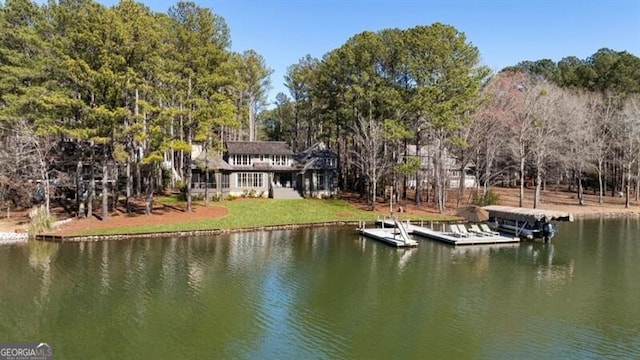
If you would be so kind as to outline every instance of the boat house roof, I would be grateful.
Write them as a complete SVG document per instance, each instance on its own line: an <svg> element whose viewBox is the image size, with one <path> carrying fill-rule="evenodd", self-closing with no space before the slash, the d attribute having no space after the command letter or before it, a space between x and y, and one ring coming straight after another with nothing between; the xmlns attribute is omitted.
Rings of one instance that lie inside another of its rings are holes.
<svg viewBox="0 0 640 360"><path fill-rule="evenodd" d="M492 205L483 207L483 209L489 211L490 217L498 218L516 221L530 221L528 222L543 221L548 222L553 220L562 221L573 221L573 215L569 213L560 211L536 209L494 205Z"/></svg>

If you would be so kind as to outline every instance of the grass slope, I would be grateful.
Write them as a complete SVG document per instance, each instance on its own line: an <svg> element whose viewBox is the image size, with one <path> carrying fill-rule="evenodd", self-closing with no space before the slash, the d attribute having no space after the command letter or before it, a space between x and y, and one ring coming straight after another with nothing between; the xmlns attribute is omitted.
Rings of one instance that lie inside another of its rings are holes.
<svg viewBox="0 0 640 360"><path fill-rule="evenodd" d="M105 229L87 231L76 235L104 235L172 232L220 229L232 229L297 224L304 224L343 221L375 221L381 214L361 210L344 200L319 200L311 199L293 200L263 199L241 199L243 200L227 201L210 205L226 207L229 211L228 215L220 218L174 223L159 224L144 226L124 226ZM419 217L411 217L412 220L447 220L447 217L434 217L423 216ZM403 219L410 219L406 215Z"/></svg>

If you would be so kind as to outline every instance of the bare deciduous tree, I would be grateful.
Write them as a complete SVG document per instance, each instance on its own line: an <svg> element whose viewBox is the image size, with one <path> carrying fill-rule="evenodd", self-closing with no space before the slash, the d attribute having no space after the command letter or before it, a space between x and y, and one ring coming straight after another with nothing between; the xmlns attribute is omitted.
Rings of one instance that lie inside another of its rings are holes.
<svg viewBox="0 0 640 360"><path fill-rule="evenodd" d="M520 191L519 196L519 207L524 206L525 167L526 162L530 155L532 135L536 118L535 114L537 103L544 94L539 80L520 70L507 70L495 76L492 95L500 106L500 112L496 115L499 120L503 122L505 128L511 130L504 136L510 140L507 146L518 165Z"/></svg>
<svg viewBox="0 0 640 360"><path fill-rule="evenodd" d="M37 134L32 126L25 121L17 121L12 128L5 140L6 148L2 151L1 166L4 174L6 174L15 181L21 181L24 187L36 191L36 200L43 201L46 212L49 213L50 207L50 166L49 161L50 157L50 153L56 143L51 136ZM28 192L26 195L30 197L24 201L29 201L34 194L33 192Z"/></svg>
<svg viewBox="0 0 640 360"><path fill-rule="evenodd" d="M550 83L538 82L533 87L532 91L538 94L531 113L530 136L529 144L532 163L535 171L535 184L534 201L533 208L539 208L541 200L541 188L546 170L546 165L552 156L558 154L563 145L561 138L561 126L563 121L571 114L567 103L568 99L567 91L564 90Z"/></svg>
<svg viewBox="0 0 640 360"><path fill-rule="evenodd" d="M571 170L575 176L577 181L578 201L579 205L584 205L584 195L583 178L584 174L591 166L597 170L599 168L593 164L597 161L597 152L600 147L597 139L598 129L596 119L592 110L592 102L594 98L591 93L581 92L571 92L565 89L565 100L566 114L560 120L561 129L565 130L561 132L562 138L562 144L556 151L561 157L563 162L569 170Z"/></svg>
<svg viewBox="0 0 640 360"><path fill-rule="evenodd" d="M369 190L368 195L372 210L375 210L376 202L377 182L384 176L385 176L393 164L384 155L385 136L383 126L374 119L371 112L365 117L358 113L356 122L352 128L354 141L358 149L352 152L355 166L366 176Z"/></svg>
<svg viewBox="0 0 640 360"><path fill-rule="evenodd" d="M630 192L632 177L633 166L638 164L638 154L640 150L640 100L636 94L626 99L617 123L617 132L622 153L621 159L622 163L625 182L624 186L625 200L625 206L627 209L630 205Z"/></svg>
<svg viewBox="0 0 640 360"><path fill-rule="evenodd" d="M493 180L505 174L509 169L502 168L498 169L495 165L498 159L506 157L505 150L507 146L508 139L506 135L509 131L506 119L510 114L507 93L500 88L504 85L500 78L496 78L483 89L485 100L473 114L469 128L469 145L474 157L476 172L477 186L481 188L481 198L485 197Z"/></svg>

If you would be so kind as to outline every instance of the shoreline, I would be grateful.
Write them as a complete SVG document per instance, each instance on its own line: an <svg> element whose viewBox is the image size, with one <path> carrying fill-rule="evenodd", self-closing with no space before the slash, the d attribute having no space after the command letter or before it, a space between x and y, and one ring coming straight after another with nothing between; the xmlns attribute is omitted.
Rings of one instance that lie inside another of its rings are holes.
<svg viewBox="0 0 640 360"><path fill-rule="evenodd" d="M572 213L574 219L586 219L609 218L614 218L618 217L622 218L627 217L640 217L640 212L630 211L625 212L594 212L576 213Z"/></svg>
<svg viewBox="0 0 640 360"><path fill-rule="evenodd" d="M136 215L132 216L118 212L114 213L111 218L114 222L102 223L97 218L83 219L69 218L56 222L56 227L45 234L39 234L34 238L41 240L65 242L97 241L130 238L138 238L188 236L201 236L240 232L263 231L326 226L356 226L366 216L367 225L372 224L376 215L378 218L388 216L388 205L378 200L376 212L366 211L365 215L352 216L356 212L365 210L369 207L358 198L348 196L341 199L351 204L352 209L338 209L334 211L348 211L337 218L324 220L322 215L308 222L298 222L273 225L251 225L243 227L242 221L227 229L228 224L210 224L197 230L192 230L187 226L161 231L149 225L198 221L229 217L229 208L222 206L199 207L193 212L187 213L176 207L161 207L149 217ZM574 219L623 218L631 218L640 216L640 201L632 200L629 208L625 208L624 198L607 196L601 204L596 195L585 195L584 204L579 206L575 193L543 190L542 201L539 208L545 210L561 211L572 214ZM0 219L0 232L13 242L25 238L28 221L24 213L9 220ZM398 203L402 208L401 218L413 218L441 216L434 208L426 204L416 205L410 200L404 200ZM517 189L497 187L492 190L499 196L498 205L519 207L519 196ZM456 207L452 197L444 219L432 220L437 222L464 221L456 213ZM533 192L529 189L525 189L524 208L533 208ZM130 234L125 232L131 227L146 226L146 232ZM253 208L244 208L239 212L254 211ZM278 220L272 217L269 222L277 224ZM264 204L259 202L260 208L264 210ZM93 235L85 235L92 231Z"/></svg>
<svg viewBox="0 0 640 360"><path fill-rule="evenodd" d="M362 224L371 225L376 223L376 221L352 221L335 221L280 225L260 226L241 228L217 229L185 231L166 232L127 234L87 235L68 236L51 234L42 234L34 236L36 241L60 242L73 242L77 243L82 242L113 241L146 238L196 237L203 236L227 234L260 231L289 230L294 229L311 228L331 226L356 226ZM588 220L602 218L617 218L640 217L640 212L631 211L626 209L628 211L592 212L584 212L572 213L574 221L581 220ZM449 221L438 221L438 223L445 223Z"/></svg>
<svg viewBox="0 0 640 360"><path fill-rule="evenodd" d="M276 225L239 228L200 230L150 233L124 234L92 235L63 236L52 234L40 234L35 236L35 240L41 241L60 242L83 242L106 241L121 240L143 238L165 238L185 236L193 237L202 236L261 231L288 230L292 229L309 228L332 226L348 226L361 224L363 221L333 221L329 222L321 222L296 224ZM376 221L366 221L365 224L374 224Z"/></svg>

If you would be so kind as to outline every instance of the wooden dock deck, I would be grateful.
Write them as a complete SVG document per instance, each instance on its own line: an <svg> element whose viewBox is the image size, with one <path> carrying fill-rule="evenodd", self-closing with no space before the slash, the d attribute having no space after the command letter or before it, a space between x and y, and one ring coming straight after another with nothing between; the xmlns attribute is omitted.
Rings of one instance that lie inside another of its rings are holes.
<svg viewBox="0 0 640 360"><path fill-rule="evenodd" d="M449 232L433 230L423 226L419 226L408 223L403 223L408 233L448 243L454 245L470 245L491 244L514 243L520 242L520 238L501 235L477 235L470 233L467 235L461 235ZM383 229L392 228L394 225L393 220L385 219L378 222L383 225Z"/></svg>
<svg viewBox="0 0 640 360"><path fill-rule="evenodd" d="M510 243L520 242L520 239L516 237L511 237L500 235L490 235L492 236L470 234L467 236L460 236L456 234L437 231L421 227L413 226L408 230L413 234L449 243L455 245L472 245L487 244Z"/></svg>
<svg viewBox="0 0 640 360"><path fill-rule="evenodd" d="M389 219L393 227L369 229L365 228L364 223L359 226L359 230L362 235L378 240L397 247L414 247L418 245L418 242L411 238L407 230L403 224L394 219Z"/></svg>
<svg viewBox="0 0 640 360"><path fill-rule="evenodd" d="M378 240L397 247L416 247L418 244L418 242L412 239L404 240L399 232L394 228L377 228L375 229L361 229L359 230L362 235Z"/></svg>

